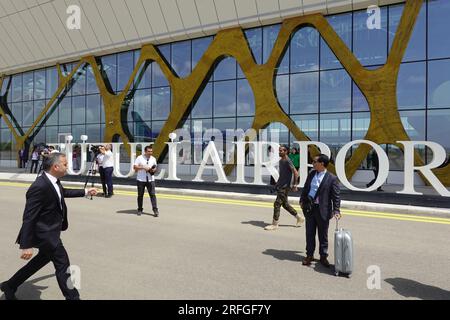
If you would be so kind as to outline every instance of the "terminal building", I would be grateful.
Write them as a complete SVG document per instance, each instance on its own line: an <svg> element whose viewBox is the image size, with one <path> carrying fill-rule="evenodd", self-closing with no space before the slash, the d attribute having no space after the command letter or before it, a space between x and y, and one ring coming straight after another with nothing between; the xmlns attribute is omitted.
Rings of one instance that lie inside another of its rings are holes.
<svg viewBox="0 0 450 320"><path fill-rule="evenodd" d="M434 141L446 149L447 162L433 172L447 188L450 183L450 0L377 1L337 0L141 0L0 0L0 167L17 167L19 151L24 149L28 155L34 146L62 142L67 135L73 135L73 143L80 143L82 135L88 135L88 142L152 142L159 162L166 162L168 134L180 128L191 134L192 155L194 155L194 133L216 128L222 132L224 141L226 129L279 129L279 143L293 146L294 141L310 140L323 142L330 147L333 157L342 146L353 140L366 139L381 144L389 157L390 171L387 183L402 183L403 153L397 141ZM348 152L348 174L356 181L369 181L373 178L368 145L361 145ZM416 164L427 164L433 156L424 146L418 146L416 154ZM194 156L182 159L183 173L192 173L198 165ZM418 175L416 184L427 184Z"/></svg>

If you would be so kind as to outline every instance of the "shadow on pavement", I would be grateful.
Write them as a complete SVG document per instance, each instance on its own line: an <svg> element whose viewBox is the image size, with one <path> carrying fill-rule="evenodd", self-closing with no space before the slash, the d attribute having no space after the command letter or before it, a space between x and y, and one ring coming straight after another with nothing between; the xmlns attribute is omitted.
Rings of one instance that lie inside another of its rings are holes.
<svg viewBox="0 0 450 320"><path fill-rule="evenodd" d="M41 297L42 291L48 288L47 286L42 286L36 285L36 283L41 281L55 276L54 274L50 274L50 275L45 276L31 280L32 281L27 281L19 287L16 293L17 298L20 300L41 300ZM0 300L4 300L5 298L3 293L0 299Z"/></svg>
<svg viewBox="0 0 450 320"><path fill-rule="evenodd" d="M440 288L428 285L423 284L413 280L402 278L390 278L384 280L393 286L393 288L398 294L408 298L413 297L418 298L424 300L450 300L450 291L445 290Z"/></svg>
<svg viewBox="0 0 450 320"><path fill-rule="evenodd" d="M242 224L247 224L262 228L270 224L271 223L269 223L262 221L243 221ZM295 225L291 225L279 224L279 227L296 227Z"/></svg>
<svg viewBox="0 0 450 320"><path fill-rule="evenodd" d="M128 209L130 210L122 210L116 211L116 213L123 214L130 214L137 215L137 210L132 210ZM151 213L142 212L142 215L146 215L153 216L155 215L152 213Z"/></svg>
<svg viewBox="0 0 450 320"><path fill-rule="evenodd" d="M305 258L305 256L298 254L303 252L301 251L283 250L271 249L267 249L262 253L266 255L270 255L279 260L287 260L291 261L300 262Z"/></svg>

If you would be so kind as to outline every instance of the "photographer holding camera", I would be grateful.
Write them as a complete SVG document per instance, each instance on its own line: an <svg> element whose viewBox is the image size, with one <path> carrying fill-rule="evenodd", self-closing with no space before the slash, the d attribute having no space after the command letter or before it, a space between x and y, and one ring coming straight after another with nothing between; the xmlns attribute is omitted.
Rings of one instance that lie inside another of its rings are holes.
<svg viewBox="0 0 450 320"><path fill-rule="evenodd" d="M153 152L151 145L144 148L144 154L140 155L135 161L133 168L137 174L138 202L138 206L137 215L140 216L143 211L143 196L146 187L149 194L151 201L153 211L155 218L159 216L157 205L157 201L155 193L155 182L154 175L157 169L157 163L156 159L152 156Z"/></svg>
<svg viewBox="0 0 450 320"><path fill-rule="evenodd" d="M113 191L113 187L112 178L114 162L113 159L113 154L111 150L111 146L112 145L108 144L105 146L99 146L99 150L101 155L103 155L102 166L103 167L104 179L106 183L107 188L107 192L105 194L105 198L109 198L114 194Z"/></svg>

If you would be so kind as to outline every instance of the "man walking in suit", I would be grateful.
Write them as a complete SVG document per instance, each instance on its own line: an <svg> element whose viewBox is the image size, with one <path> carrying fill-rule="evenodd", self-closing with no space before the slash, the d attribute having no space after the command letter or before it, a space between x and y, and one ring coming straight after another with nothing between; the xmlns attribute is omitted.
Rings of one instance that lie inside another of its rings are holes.
<svg viewBox="0 0 450 320"><path fill-rule="evenodd" d="M328 235L329 221L333 216L337 219L340 219L340 189L338 184L337 177L327 171L326 168L329 162L329 157L323 154L321 154L313 159L313 170L309 173L302 192L300 200L300 205L304 213L306 220L306 252L307 256L301 264L309 266L314 259L314 253L316 244L315 240L316 230L318 231L319 240L320 248L319 246L320 261L325 267L329 267L330 265L327 259L328 255Z"/></svg>
<svg viewBox="0 0 450 320"><path fill-rule="evenodd" d="M67 168L67 160L65 155L61 153L52 153L44 158L43 167L44 173L36 179L27 191L25 208L23 216L23 223L16 242L22 250L21 258L28 261L33 255L33 248L39 248L39 253L10 279L2 283L0 289L4 292L6 300L16 300L15 293L18 287L39 270L51 261L54 265L56 270L56 277L60 288L66 300L79 300L79 294L76 288L70 288L68 281L70 275L67 271L70 265L69 258L60 238L61 231L65 231L68 227L67 209L64 198L81 197L98 194L95 188L80 190L63 189L59 179L65 175Z"/></svg>

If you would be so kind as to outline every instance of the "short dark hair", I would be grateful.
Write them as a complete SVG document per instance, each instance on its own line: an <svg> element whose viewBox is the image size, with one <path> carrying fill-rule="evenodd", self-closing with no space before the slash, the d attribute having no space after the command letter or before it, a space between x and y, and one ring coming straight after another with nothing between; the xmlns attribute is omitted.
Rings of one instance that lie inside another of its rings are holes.
<svg viewBox="0 0 450 320"><path fill-rule="evenodd" d="M145 147L144 150L145 151L146 151L150 149L152 150L152 146L150 145L149 145Z"/></svg>
<svg viewBox="0 0 450 320"><path fill-rule="evenodd" d="M59 163L61 157L65 157L67 156L63 153L55 152L56 153L51 153L47 155L44 157L42 166L44 171L47 172L49 172L53 165Z"/></svg>
<svg viewBox="0 0 450 320"><path fill-rule="evenodd" d="M283 144L284 145L280 145L280 148L284 148L289 155L290 149L287 145Z"/></svg>
<svg viewBox="0 0 450 320"><path fill-rule="evenodd" d="M329 157L328 156L324 154L320 154L319 156L318 154L318 162L323 163L325 167L327 167L330 161Z"/></svg>

